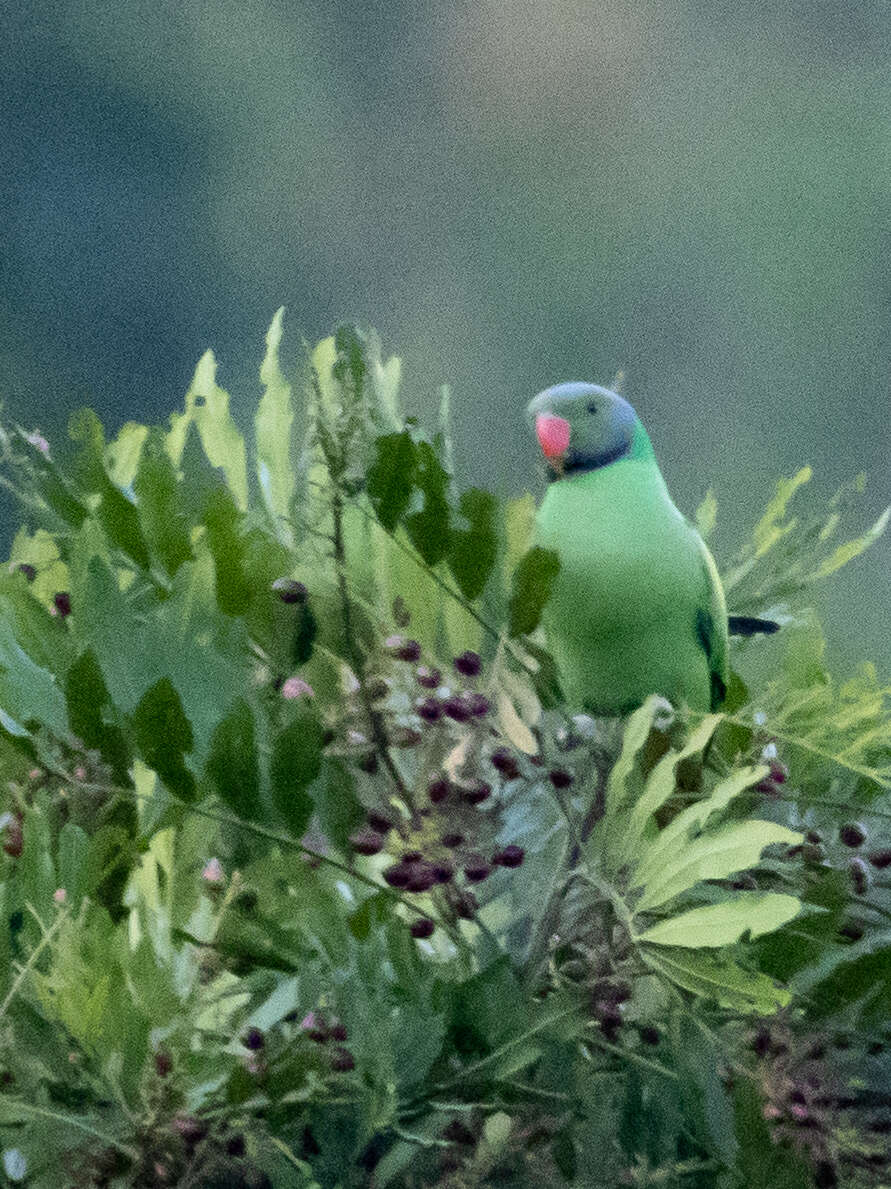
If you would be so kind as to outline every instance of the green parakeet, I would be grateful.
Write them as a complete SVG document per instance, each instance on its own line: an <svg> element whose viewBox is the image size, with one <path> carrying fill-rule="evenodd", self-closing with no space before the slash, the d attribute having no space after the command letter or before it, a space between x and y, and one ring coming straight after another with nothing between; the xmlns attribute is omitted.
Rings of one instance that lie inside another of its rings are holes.
<svg viewBox="0 0 891 1189"><path fill-rule="evenodd" d="M715 710L724 699L728 681L728 615L716 564L699 533L672 502L648 435L631 405L614 391L589 383L571 382L544 389L527 408L549 468L549 486L537 513L534 543L557 551L561 566L542 619L549 646L558 665L566 698L596 714L623 714L640 705L651 692L701 711Z"/></svg>

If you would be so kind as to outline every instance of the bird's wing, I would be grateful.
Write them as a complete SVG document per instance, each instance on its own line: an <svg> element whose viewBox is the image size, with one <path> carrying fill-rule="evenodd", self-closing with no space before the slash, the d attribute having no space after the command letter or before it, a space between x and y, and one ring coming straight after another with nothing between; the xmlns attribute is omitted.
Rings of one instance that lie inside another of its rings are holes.
<svg viewBox="0 0 891 1189"><path fill-rule="evenodd" d="M727 624L728 620L726 604L722 585L717 567L709 550L701 536L694 526L690 525L699 553L702 569L702 600L697 610L697 635L708 658L711 681L711 710L716 710L724 700L729 679L729 666Z"/></svg>

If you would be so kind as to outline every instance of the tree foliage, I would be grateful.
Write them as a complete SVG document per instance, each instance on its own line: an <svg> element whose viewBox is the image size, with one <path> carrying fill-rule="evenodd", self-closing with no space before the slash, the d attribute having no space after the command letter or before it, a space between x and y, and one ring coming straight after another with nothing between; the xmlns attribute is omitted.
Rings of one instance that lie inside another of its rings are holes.
<svg viewBox="0 0 891 1189"><path fill-rule="evenodd" d="M126 424L112 442L89 409L72 416L67 453L10 424L0 430L3 481L21 500L22 519L0 587L0 759L6 792L0 884L0 1136L6 1180L40 1189L70 1185L394 1186L519 1184L719 1186L879 1185L889 1156L891 1055L887 1055L891 753L889 694L868 664L840 683L827 673L807 590L868 547L888 521L838 542L860 478L809 517L788 514L811 471L781 481L763 517L724 574L731 612L777 618L777 636L736 642L727 706L703 716L654 696L625 720L592 718L565 704L539 623L560 559L531 544L533 498L502 501L484 489L453 490L446 390L434 435L400 412L398 359L384 360L375 335L345 326L310 351L302 375L284 378L281 310L268 331L252 442L244 442L208 351L168 428ZM714 527L718 504L710 492L696 516L703 533Z"/></svg>

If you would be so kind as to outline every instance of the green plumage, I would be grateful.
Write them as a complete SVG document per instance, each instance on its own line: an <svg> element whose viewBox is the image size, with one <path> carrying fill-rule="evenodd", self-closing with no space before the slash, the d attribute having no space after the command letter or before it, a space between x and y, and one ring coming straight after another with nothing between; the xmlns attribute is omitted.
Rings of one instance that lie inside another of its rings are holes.
<svg viewBox="0 0 891 1189"><path fill-rule="evenodd" d="M716 566L701 536L672 503L645 430L630 405L616 394L592 385L569 384L546 390L530 404L541 438L558 420L569 424L568 448L548 459L557 472L538 510L535 543L558 551L561 568L542 619L548 642L559 667L567 700L596 713L625 714L653 692L702 712L719 707L728 682L727 611Z"/></svg>

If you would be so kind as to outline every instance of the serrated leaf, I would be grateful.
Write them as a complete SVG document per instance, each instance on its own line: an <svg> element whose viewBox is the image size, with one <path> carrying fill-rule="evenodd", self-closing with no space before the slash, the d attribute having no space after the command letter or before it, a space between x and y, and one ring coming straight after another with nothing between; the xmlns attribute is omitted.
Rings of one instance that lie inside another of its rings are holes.
<svg viewBox="0 0 891 1189"><path fill-rule="evenodd" d="M190 539L190 527L181 507L176 471L164 446L161 430L153 429L146 438L133 481L142 526L151 551L169 575L175 574L180 565L193 557Z"/></svg>
<svg viewBox="0 0 891 1189"><path fill-rule="evenodd" d="M279 359L284 307L279 307L266 335L266 354L260 368L260 379L265 389L254 418L257 474L262 498L279 540L290 548L294 543L293 530L286 520L291 514L291 506L296 486L295 473L291 458L291 439L294 416L290 386L282 374Z"/></svg>
<svg viewBox="0 0 891 1189"><path fill-rule="evenodd" d="M766 776L769 770L768 765L753 765L735 770L716 785L709 796L692 804L682 811L641 851L634 877L642 884L646 883L662 870L673 854L697 832L704 828L712 814L722 811L739 793L755 785Z"/></svg>
<svg viewBox="0 0 891 1189"><path fill-rule="evenodd" d="M8 620L0 618L0 706L9 717L25 725L30 719L41 723L57 735L63 734L67 725L67 715L64 696L52 673L36 664L17 641Z"/></svg>
<svg viewBox="0 0 891 1189"><path fill-rule="evenodd" d="M714 948L735 943L747 932L754 938L773 931L794 918L800 910L802 904L797 897L785 894L750 891L741 891L725 902L692 909L655 924L636 937L637 942L689 948Z"/></svg>
<svg viewBox="0 0 891 1189"><path fill-rule="evenodd" d="M239 532L241 515L228 489L221 486L211 493L204 511L204 521L214 564L217 599L221 611L229 615L243 615L248 608L251 598L251 587L244 570L244 559L246 544Z"/></svg>
<svg viewBox="0 0 891 1189"><path fill-rule="evenodd" d="M410 433L406 430L398 433L387 434L375 439L376 458L367 472L366 489L379 521L389 532L393 531L408 509L414 484L416 465L416 449Z"/></svg>
<svg viewBox="0 0 891 1189"><path fill-rule="evenodd" d="M799 487L811 480L812 468L806 464L790 479L782 478L777 482L775 492L767 507L764 514L753 531L753 539L756 557L760 557L770 549L777 541L794 527L794 520L784 524L779 523L784 516L789 502Z"/></svg>
<svg viewBox="0 0 891 1189"><path fill-rule="evenodd" d="M660 871L652 873L634 910L642 912L655 908L706 879L721 879L756 864L764 848L773 843L798 844L803 837L797 832L771 822L751 820L729 824L700 836L668 856ZM635 871L631 879L632 886L640 886L642 879L639 871Z"/></svg>
<svg viewBox="0 0 891 1189"><path fill-rule="evenodd" d="M155 770L169 790L184 800L192 801L195 794L195 778L185 762L185 754L192 751L194 743L192 728L186 716L178 693L168 677L163 677L150 688L140 700L132 715L134 731L140 752L146 763Z"/></svg>
<svg viewBox="0 0 891 1189"><path fill-rule="evenodd" d="M269 774L272 802L279 816L294 836L299 837L305 829L313 810L313 799L306 789L320 773L323 742L323 731L317 715L311 707L303 707L296 714L292 722L276 736L273 743Z"/></svg>
<svg viewBox="0 0 891 1189"><path fill-rule="evenodd" d="M239 698L214 730L204 771L213 782L219 796L235 814L247 820L258 820L260 805L260 777L253 711L245 698Z"/></svg>
<svg viewBox="0 0 891 1189"><path fill-rule="evenodd" d="M470 523L471 528L453 530L449 549L448 564L462 594L469 600L474 600L482 593L496 560L498 543L494 527L494 516L497 504L495 498L491 493L474 488L462 492L459 503L459 511Z"/></svg>
<svg viewBox="0 0 891 1189"><path fill-rule="evenodd" d="M509 605L509 621L508 634L512 637L532 633L540 622L542 610L549 598L560 567L559 556L556 551L534 546L521 559L514 573Z"/></svg>
<svg viewBox="0 0 891 1189"><path fill-rule="evenodd" d="M656 972L682 988L736 1011L768 1015L790 1002L791 994L763 974L745 969L726 957L700 950L641 946L640 953L646 963Z"/></svg>

